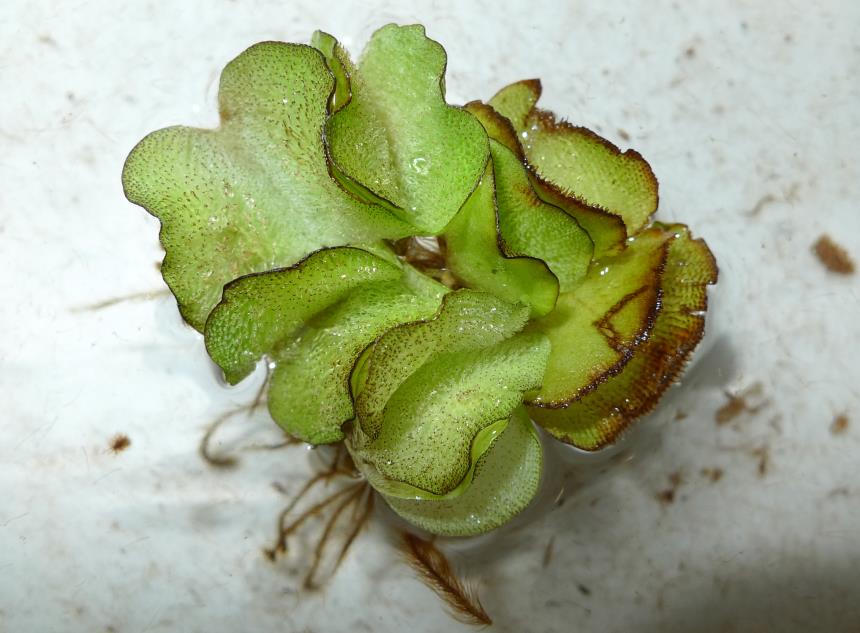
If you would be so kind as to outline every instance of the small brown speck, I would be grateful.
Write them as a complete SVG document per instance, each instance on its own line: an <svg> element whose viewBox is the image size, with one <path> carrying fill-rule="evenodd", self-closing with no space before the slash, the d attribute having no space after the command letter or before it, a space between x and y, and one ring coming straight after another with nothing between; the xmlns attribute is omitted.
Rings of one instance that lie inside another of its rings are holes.
<svg viewBox="0 0 860 633"><path fill-rule="evenodd" d="M588 587L583 584L579 583L577 587L581 594L585 596L589 596L591 595L591 591Z"/></svg>
<svg viewBox="0 0 860 633"><path fill-rule="evenodd" d="M849 423L848 417L844 414L839 414L833 421L831 425L830 430L833 435L838 435L842 434L847 430Z"/></svg>
<svg viewBox="0 0 860 633"><path fill-rule="evenodd" d="M128 436L124 434L117 434L110 440L109 448L114 454L118 454L128 448L132 444Z"/></svg>
<svg viewBox="0 0 860 633"><path fill-rule="evenodd" d="M694 47L690 46L684 52L684 54L687 59L691 59L695 57L696 53L696 49Z"/></svg>
<svg viewBox="0 0 860 633"><path fill-rule="evenodd" d="M758 458L757 470L760 477L764 477L768 472L770 464L770 449L765 446L752 450L752 455Z"/></svg>
<svg viewBox="0 0 860 633"><path fill-rule="evenodd" d="M813 251L821 263L831 272L844 275L849 275L855 272L854 262L849 255L842 247L837 244L827 235L822 235L816 242L813 247Z"/></svg>
<svg viewBox="0 0 860 633"><path fill-rule="evenodd" d="M723 469L718 467L714 467L712 468L704 468L700 471L702 476L708 479L713 483L715 483L723 477L724 473Z"/></svg>
<svg viewBox="0 0 860 633"><path fill-rule="evenodd" d="M552 536L547 543L544 552L542 560L542 568L547 568L551 562L553 558L554 552L554 543L556 537Z"/></svg>
<svg viewBox="0 0 860 633"><path fill-rule="evenodd" d="M678 410L675 415L674 419L679 422L682 421L688 417L688 413L682 410Z"/></svg>
<svg viewBox="0 0 860 633"><path fill-rule="evenodd" d="M674 502L676 493L674 489L667 489L657 493L656 498L661 504L666 505L672 504Z"/></svg>
<svg viewBox="0 0 860 633"><path fill-rule="evenodd" d="M673 503L675 501L678 488L683 484L683 477L680 470L676 470L668 475L668 479L670 487L657 493L656 498L661 504L666 505Z"/></svg>
<svg viewBox="0 0 860 633"><path fill-rule="evenodd" d="M625 142L629 142L631 137L630 137L629 133L624 130L619 128L617 132L618 136Z"/></svg>

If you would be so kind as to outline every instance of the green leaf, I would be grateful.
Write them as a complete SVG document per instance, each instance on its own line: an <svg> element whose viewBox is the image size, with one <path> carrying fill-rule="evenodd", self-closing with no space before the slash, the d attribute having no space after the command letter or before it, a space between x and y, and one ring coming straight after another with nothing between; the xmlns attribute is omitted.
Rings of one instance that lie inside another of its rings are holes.
<svg viewBox="0 0 860 633"><path fill-rule="evenodd" d="M314 317L289 345L274 354L275 368L269 381L268 406L272 416L289 434L312 444L330 443L343 439L342 424L355 416L349 390L349 376L362 350L388 329L401 323L431 317L438 310L445 288L426 278L422 288L410 287L403 281L366 283L353 290L345 299Z"/></svg>
<svg viewBox="0 0 860 633"><path fill-rule="evenodd" d="M505 87L498 92L489 101L489 105L502 116L509 120L516 130L521 131L525 129L527 119L532 112L542 92L542 87L539 78L516 82Z"/></svg>
<svg viewBox="0 0 860 633"><path fill-rule="evenodd" d="M212 312L205 326L206 347L211 357L222 369L228 382L235 384L248 375L262 356L275 354L289 344L291 337L314 316L346 298L351 291L368 282L394 281L400 279L401 271L398 266L366 251L357 248L341 247L316 252L292 267L244 276L225 286L222 300Z"/></svg>
<svg viewBox="0 0 860 633"><path fill-rule="evenodd" d="M508 250L498 231L498 215L494 192L495 184L492 168L489 164L479 185L444 231L447 267L470 288L490 292L502 299L514 303L523 303L531 306L531 316L547 315L553 308L559 291L559 281L545 263L535 258L516 256Z"/></svg>
<svg viewBox="0 0 860 633"><path fill-rule="evenodd" d="M411 234L411 228L382 207L362 202L347 193L330 177L323 142L323 128L334 81L321 54L308 46L268 42L251 47L227 65L222 74L219 95L221 127L214 131L173 126L148 135L133 149L125 164L122 181L127 198L162 220L161 241L166 253L161 272L176 296L183 317L201 332L211 308L218 302L224 284L242 275L290 265L313 251L325 247L373 242L382 238L397 238Z"/></svg>
<svg viewBox="0 0 860 633"><path fill-rule="evenodd" d="M524 162L523 150L512 124L488 105L478 102L471 102L465 106L483 125L490 139L491 157L495 178L498 207L497 220L503 249L507 255L525 255L543 260L558 279L561 292L566 292L582 279L594 252L594 246L591 239L574 218L557 207L542 200L534 189Z"/></svg>
<svg viewBox="0 0 860 633"><path fill-rule="evenodd" d="M329 110L333 113L341 109L351 99L350 75L356 70L349 57L348 53L333 36L320 30L316 30L311 39L311 45L322 53L328 67L335 79L335 88L331 95L329 102Z"/></svg>
<svg viewBox="0 0 860 633"><path fill-rule="evenodd" d="M525 169L514 153L498 142L491 140L490 147L495 178L500 232L509 253L513 255L526 255L543 260L558 279L561 293L569 291L583 279L592 257L593 247L592 241L573 218L556 207L541 201L532 188Z"/></svg>
<svg viewBox="0 0 860 633"><path fill-rule="evenodd" d="M628 234L623 219L619 216L608 212L598 207L586 204L572 196L553 184L540 178L532 169L530 173L530 179L533 187L540 198L546 202L560 208L576 220L589 236L593 242L595 259L620 253L626 246Z"/></svg>
<svg viewBox="0 0 860 633"><path fill-rule="evenodd" d="M482 293L461 291L447 295L439 314L434 320L405 325L386 332L369 354L365 379L356 388L357 431L352 442L362 461L370 464L384 477L436 495L445 495L459 486L477 457L471 453L476 436L488 426L507 417L522 402L522 393L540 385L549 352L548 340L541 334L512 335L523 324L502 301ZM482 306L484 315L482 324L474 321Z"/></svg>
<svg viewBox="0 0 860 633"><path fill-rule="evenodd" d="M506 418L494 422L482 428L475 436L471 444L470 457L470 465L466 474L456 487L443 494L435 494L404 482L390 479L381 473L373 463L365 460L365 456L359 450L355 449L353 443L347 441L354 463L375 490L387 497L394 497L406 499L453 499L463 494L470 486L474 478L474 474L481 457L498 438L508 425L510 421Z"/></svg>
<svg viewBox="0 0 860 633"><path fill-rule="evenodd" d="M534 427L521 407L514 412L505 429L477 461L471 483L458 497L439 499L409 499L385 496L387 503L401 517L422 529L444 536L471 536L487 532L502 525L519 513L531 502L539 487L542 468L542 448Z"/></svg>
<svg viewBox="0 0 860 633"><path fill-rule="evenodd" d="M659 281L666 259L668 233L658 229L649 229L637 236L622 254L594 262L584 280L572 291L560 295L555 310L548 316L530 323L527 330L545 333L551 341L552 350L542 388L527 398L528 403L544 407L563 407L621 370L651 329L659 307Z"/></svg>
<svg viewBox="0 0 860 633"><path fill-rule="evenodd" d="M636 347L630 360L617 375L608 377L605 381L564 408L530 408L531 416L553 435L584 450L595 450L611 442L637 418L651 411L667 388L677 379L704 333L704 314L707 308L707 285L717 282L716 262L704 241L692 239L684 225L657 226L669 235L668 256L660 281L661 307L648 338Z"/></svg>
<svg viewBox="0 0 860 633"><path fill-rule="evenodd" d="M487 139L482 127L470 114L445 102L443 84L446 56L443 47L426 37L422 26L401 27L393 24L382 28L373 35L351 77L352 100L328 121L326 131L331 158L338 172L393 205L403 219L414 225L416 234L436 234L447 225L475 188L484 170L488 154Z"/></svg>
<svg viewBox="0 0 860 633"><path fill-rule="evenodd" d="M509 120L500 114L490 106L480 101L471 101L463 107L480 121L490 139L499 142L516 155L520 161L525 161L525 156L516 131L514 127Z"/></svg>
<svg viewBox="0 0 860 633"><path fill-rule="evenodd" d="M471 465L470 450L476 435L487 426L506 416L521 403L523 392L539 386L549 353L549 342L541 334L521 334L492 347L466 352L438 353L405 381L387 402L381 427L376 439L360 446L361 458L373 464L380 473L389 478L435 494L444 494L456 488L467 474Z"/></svg>
<svg viewBox="0 0 860 633"><path fill-rule="evenodd" d="M479 350L503 341L521 330L528 320L529 308L522 304L512 304L487 293L470 290L460 290L444 296L441 308L434 318L422 322L405 324L389 331L364 353L353 372L352 389L355 399L358 423L369 440L375 439L380 432L385 407L389 399L407 378L439 352L454 352Z"/></svg>
<svg viewBox="0 0 860 633"><path fill-rule="evenodd" d="M546 180L530 165L522 145L534 132L530 129L532 113L541 93L541 86L539 80L527 80L512 84L502 89L490 101L490 106L474 102L466 106L484 125L489 135L505 145L526 163L533 188L539 197L546 202L563 210L576 220L593 241L595 258L620 252L625 246L627 231L621 217L597 206L591 205L555 184ZM498 119L507 122L507 127Z"/></svg>
<svg viewBox="0 0 860 633"><path fill-rule="evenodd" d="M546 111L534 110L528 118L522 141L527 159L540 177L575 199L621 216L630 235L634 235L647 225L658 204L658 183L650 167L638 152L631 150L623 152L615 145L588 129L557 120L553 114Z"/></svg>

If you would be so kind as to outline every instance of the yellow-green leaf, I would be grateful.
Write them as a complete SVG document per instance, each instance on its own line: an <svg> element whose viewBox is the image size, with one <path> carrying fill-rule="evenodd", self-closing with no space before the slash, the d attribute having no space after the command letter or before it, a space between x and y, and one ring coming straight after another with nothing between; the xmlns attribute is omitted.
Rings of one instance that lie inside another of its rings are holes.
<svg viewBox="0 0 860 633"><path fill-rule="evenodd" d="M221 125L216 131L173 126L146 136L131 152L123 169L123 184L127 198L161 219L161 241L166 253L161 272L177 299L182 316L201 332L212 307L218 302L224 284L242 275L291 265L311 252L324 247L366 243L409 235L412 229L381 206L359 202L330 177L323 141L323 128L334 81L321 54L312 47L266 41L248 49L227 65L222 74L219 95Z"/></svg>
<svg viewBox="0 0 860 633"><path fill-rule="evenodd" d="M425 36L423 26L401 26L391 24L382 28L373 35L350 78L352 97L348 104L329 119L326 128L330 154L338 173L360 185L379 198L390 202L404 220L413 225L415 234L436 234L448 224L474 189L484 170L488 155L487 138L481 125L468 113L445 102L443 84L446 56L441 46Z"/></svg>

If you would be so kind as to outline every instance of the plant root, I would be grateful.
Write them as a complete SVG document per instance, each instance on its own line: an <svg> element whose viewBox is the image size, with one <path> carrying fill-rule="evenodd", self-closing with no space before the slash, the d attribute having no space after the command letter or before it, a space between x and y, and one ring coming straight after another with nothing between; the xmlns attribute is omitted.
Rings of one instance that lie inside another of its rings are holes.
<svg viewBox="0 0 860 633"><path fill-rule="evenodd" d="M240 407L226 412L217 417L210 425L202 437L198 448L198 452L201 458L212 467L224 469L228 469L236 467L240 461L235 454L213 452L211 445L214 435L222 425L240 413L247 412L250 416L259 405L256 401L250 405ZM303 443L298 439L285 434L285 440L271 444L254 444L236 449L236 452L240 452L264 450L274 450Z"/></svg>
<svg viewBox="0 0 860 633"><path fill-rule="evenodd" d="M304 577L303 586L309 590L320 588L319 576L330 547L340 537L340 548L327 574L328 579L336 572L356 538L371 516L376 496L369 484L359 476L343 444L338 444L331 462L325 470L310 477L294 496L278 517L277 537L273 546L264 550L266 557L273 562L289 551L288 542L311 518L324 518L323 528L316 540L311 555L311 560ZM347 479L351 482L339 488L311 505L294 518L290 517L304 498L320 484L326 486L333 481ZM337 529L349 525L348 531L343 533ZM352 507L352 513L347 512Z"/></svg>

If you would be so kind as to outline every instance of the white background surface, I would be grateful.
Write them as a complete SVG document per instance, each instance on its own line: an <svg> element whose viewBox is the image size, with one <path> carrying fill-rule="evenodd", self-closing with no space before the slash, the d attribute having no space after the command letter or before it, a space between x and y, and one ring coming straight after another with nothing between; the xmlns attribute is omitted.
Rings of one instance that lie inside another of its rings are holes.
<svg viewBox="0 0 860 633"><path fill-rule="evenodd" d="M713 299L710 350L615 460L579 465L559 457L539 507L492 539L449 545L460 568L476 582L499 631L860 631L860 334L858 277L837 278L816 261L809 246L826 232L860 258L857 151L860 141L860 3L830 2L629 3L497 2L430 3L190 2L172 10L157 2L4 2L0 11L0 412L0 631L434 631L458 629L438 599L402 564L386 512L380 511L332 582L316 594L301 593L297 557L273 566L261 556L285 498L270 486L274 480L294 491L314 465L305 449L246 455L240 468L225 472L208 469L195 452L201 433L216 415L253 399L256 384L229 391L218 384L196 334L180 324L170 297L127 302L99 310L80 309L109 298L161 289L156 221L122 197L119 173L126 153L147 132L170 124L217 125L215 99L220 69L244 48L263 39L306 41L316 27L334 33L356 54L374 29L389 21L420 22L449 51L448 100L488 99L503 84L530 76L543 78L544 106L642 152L661 181L661 218L683 220L708 241L720 262L721 280ZM713 418L725 394L762 384L761 407L719 427ZM683 478L670 505L655 499L675 471ZM131 447L115 456L106 447L118 431L130 436ZM842 412L851 420L843 435L830 433L831 421ZM700 473L703 467L724 470L717 483ZM761 448L769 455L767 471L760 474ZM564 505L551 503L563 486ZM554 555L543 564L549 540Z"/></svg>

